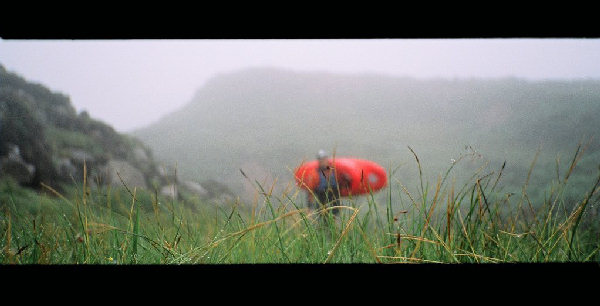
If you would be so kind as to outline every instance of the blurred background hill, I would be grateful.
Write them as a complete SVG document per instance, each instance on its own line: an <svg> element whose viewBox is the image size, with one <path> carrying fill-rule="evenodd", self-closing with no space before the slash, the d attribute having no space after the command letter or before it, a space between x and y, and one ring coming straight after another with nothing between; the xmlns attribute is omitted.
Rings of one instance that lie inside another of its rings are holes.
<svg viewBox="0 0 600 306"><path fill-rule="evenodd" d="M210 178L231 187L238 194L250 200L254 191L250 182L241 175L240 168L253 179L270 186L277 179L276 188L283 189L293 178L292 171L303 160L313 159L318 149L322 148L341 156L353 156L374 160L390 170L399 167L394 177L410 188L416 186L418 171L414 158L407 147L411 147L418 155L425 175L431 184L462 154L468 155L453 169L459 179L472 174L475 169L488 163L487 172L498 171L506 160L506 165L501 182L508 190L519 192L538 148L540 152L530 184L538 196L543 196L543 186L566 171L579 143L587 143L600 131L600 82L595 80L565 80L531 81L515 78L483 79L419 79L372 74L338 74L322 72L300 72L268 67L258 67L217 75L198 90L193 99L181 109L164 117L156 123L131 133L149 145L158 159L174 167L183 177L196 180ZM598 138L592 141L578 167L583 170L581 176L594 175L600 160Z"/></svg>

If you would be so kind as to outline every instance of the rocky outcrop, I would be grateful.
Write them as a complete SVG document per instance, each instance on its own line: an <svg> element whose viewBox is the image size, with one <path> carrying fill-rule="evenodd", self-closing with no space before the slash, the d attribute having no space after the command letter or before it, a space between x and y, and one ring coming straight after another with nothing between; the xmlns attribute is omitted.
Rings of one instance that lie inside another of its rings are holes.
<svg viewBox="0 0 600 306"><path fill-rule="evenodd" d="M142 172L127 162L122 160L109 160L105 166L101 168L100 175L104 184L122 188L123 184L124 184L131 189L135 187L140 188L147 188L146 180Z"/></svg>
<svg viewBox="0 0 600 306"><path fill-rule="evenodd" d="M134 158L137 161L141 163L148 163L150 162L150 158L147 153L142 147L136 146L133 152Z"/></svg>
<svg viewBox="0 0 600 306"><path fill-rule="evenodd" d="M113 186L120 189L124 185L131 189L136 187L159 192L163 195L185 201L199 199L214 199L226 193L227 188L215 182L208 181L200 183L179 178L175 167L158 167L153 157L153 153L146 144L132 136L119 133L110 126L98 120L93 119L87 111L83 111L78 114L67 95L52 91L40 84L33 84L13 73L8 72L0 64L0 179L11 177L21 185L43 190L42 182L58 190L74 183L81 184L85 181L91 187Z"/></svg>
<svg viewBox="0 0 600 306"><path fill-rule="evenodd" d="M9 152L7 156L0 158L0 174L10 176L14 179L20 184L26 185L31 183L34 177L36 169L34 165L27 163L21 156L19 147L15 145L9 145Z"/></svg>
<svg viewBox="0 0 600 306"><path fill-rule="evenodd" d="M112 185L122 185L117 172L130 187L146 187L153 178L158 177L151 151L140 141L130 136L118 133L111 126L92 118L85 110L78 114L67 95L52 91L40 84L34 84L13 73L7 71L0 64L0 160L3 169L0 173L0 177L11 176L21 184L40 189L42 182L60 190L59 186L83 182L85 166L88 182L96 182L101 185L103 180ZM10 145L17 146L16 152Z"/></svg>
<svg viewBox="0 0 600 306"><path fill-rule="evenodd" d="M194 195L201 197L206 197L208 194L208 192L203 186L196 182L192 181L183 181L181 185L188 191Z"/></svg>
<svg viewBox="0 0 600 306"><path fill-rule="evenodd" d="M161 187L160 191L159 189L159 194L167 197L177 199L178 194L177 191L177 186L174 184L170 184L172 185L168 185Z"/></svg>
<svg viewBox="0 0 600 306"><path fill-rule="evenodd" d="M210 202L218 202L231 201L234 199L234 195L227 186L216 181L212 180L208 180L201 183L191 180L186 180L176 176L173 169L168 170L164 167L158 167L161 177L162 184L160 184L156 187L159 194L167 197L182 200L191 199L195 198L205 200L210 200Z"/></svg>
<svg viewBox="0 0 600 306"><path fill-rule="evenodd" d="M206 189L207 193L205 198L210 199L218 199L223 200L228 199L232 199L235 195L229 188L228 186L220 182L213 180L207 180L202 182L202 186Z"/></svg>
<svg viewBox="0 0 600 306"><path fill-rule="evenodd" d="M80 172L76 166L72 163L71 159L67 158L63 158L58 161L58 174L60 179L64 181L68 181L67 180L72 178L74 179L78 177L81 177Z"/></svg>
<svg viewBox="0 0 600 306"><path fill-rule="evenodd" d="M70 158L74 163L83 165L85 161L86 164L92 163L94 162L94 158L92 154L80 149L72 149L70 152Z"/></svg>

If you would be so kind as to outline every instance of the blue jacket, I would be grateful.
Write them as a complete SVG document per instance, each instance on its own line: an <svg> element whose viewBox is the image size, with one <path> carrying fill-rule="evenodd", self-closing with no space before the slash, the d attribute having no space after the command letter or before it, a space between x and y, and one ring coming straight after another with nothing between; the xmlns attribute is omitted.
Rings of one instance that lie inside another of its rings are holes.
<svg viewBox="0 0 600 306"><path fill-rule="evenodd" d="M315 191L319 192L323 192L327 190L330 186L334 191L337 187L337 182L334 173L332 169L328 170L329 171L329 175L327 175L329 179L328 181L327 178L323 171L320 169L318 169L319 177L319 183Z"/></svg>

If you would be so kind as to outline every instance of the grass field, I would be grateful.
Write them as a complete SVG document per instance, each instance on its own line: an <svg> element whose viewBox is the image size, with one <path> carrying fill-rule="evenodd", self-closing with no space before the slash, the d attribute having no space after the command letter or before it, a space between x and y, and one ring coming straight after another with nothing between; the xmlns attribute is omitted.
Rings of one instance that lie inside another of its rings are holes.
<svg viewBox="0 0 600 306"><path fill-rule="evenodd" d="M254 202L204 203L198 199L185 203L176 199L159 196L155 192L127 188L91 188L89 182L74 185L61 194L48 184L41 193L20 187L10 180L0 181L0 264L230 264L253 263L478 263L533 262L600 262L600 226L598 222L600 171L586 183L585 192L574 201L564 197L571 176L584 152L578 148L571 160L569 168L563 175L548 179L544 203L531 203L528 194L529 175L534 171L535 157L520 194L501 192L502 168L490 173L476 171L468 181L458 184L452 175L454 164L434 182L416 181L418 193L411 193L404 182L394 179L378 194L343 199L340 217L333 218L329 208L313 212L305 208L305 191L290 185L282 194L274 194L271 188L249 178L257 188ZM400 201L392 201L392 193L400 194ZM418 156L414 154L416 167L421 168ZM391 179L396 170L389 169Z"/></svg>

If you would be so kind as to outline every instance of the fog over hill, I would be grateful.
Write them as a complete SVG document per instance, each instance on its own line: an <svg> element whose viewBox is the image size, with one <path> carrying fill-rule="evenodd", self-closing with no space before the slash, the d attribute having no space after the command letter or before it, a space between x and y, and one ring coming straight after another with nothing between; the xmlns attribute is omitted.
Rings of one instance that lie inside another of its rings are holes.
<svg viewBox="0 0 600 306"><path fill-rule="evenodd" d="M181 109L166 116L157 122L132 133L150 146L158 159L177 167L177 171L184 177L196 180L212 179L228 184L243 197L250 198L254 190L240 172L240 168L252 178L270 185L277 178L277 187L282 188L293 179L291 171L303 160L313 159L316 152L322 148L342 156L354 156L373 160L390 169L399 167L394 177L409 187L416 186L417 165L408 145L417 153L431 185L462 154L470 154L456 170L459 178L489 161L489 171L499 170L503 162L507 160L503 183L507 185L521 185L537 149L542 148L537 164L540 169L537 178L551 180L556 171L555 160L559 153L561 166L572 157L580 141L597 138L588 148L580 167L589 168L588 174L592 174L600 160L598 140L600 105L600 80L530 81L514 78L492 79L418 79L371 74L339 74L320 72L298 72L274 68L251 68L216 76L199 89L191 101Z"/></svg>

